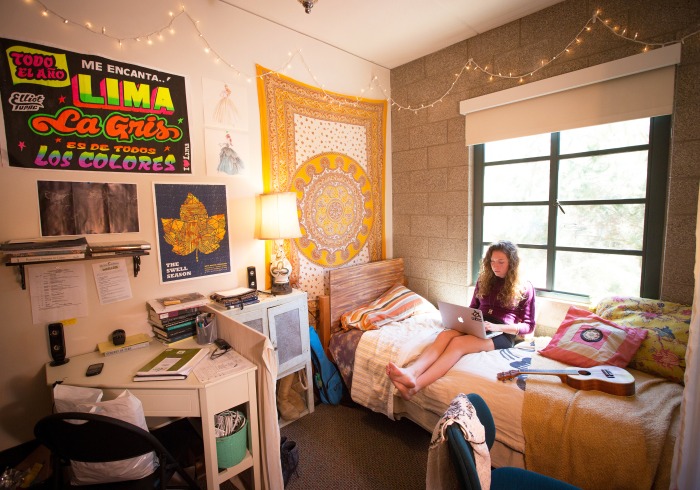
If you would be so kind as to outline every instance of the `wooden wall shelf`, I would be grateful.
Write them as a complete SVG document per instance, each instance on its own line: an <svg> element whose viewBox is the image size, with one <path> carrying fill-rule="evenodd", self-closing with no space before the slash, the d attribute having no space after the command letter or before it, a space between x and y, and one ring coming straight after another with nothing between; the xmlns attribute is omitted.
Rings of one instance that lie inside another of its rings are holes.
<svg viewBox="0 0 700 490"><path fill-rule="evenodd" d="M96 260L100 259L105 260L109 260L115 258L132 257L133 261L133 265L134 277L137 277L141 266L141 256L149 255L149 251L145 250L135 250L133 251L122 251L111 253L100 252L99 255L93 255L87 254L84 258L67 260L63 259L55 260L45 260L33 262L13 263L9 262L9 260L5 262L5 266L14 266L18 267L20 275L21 286L23 290L26 289L25 266L30 265L44 264L62 262L75 262L89 260Z"/></svg>

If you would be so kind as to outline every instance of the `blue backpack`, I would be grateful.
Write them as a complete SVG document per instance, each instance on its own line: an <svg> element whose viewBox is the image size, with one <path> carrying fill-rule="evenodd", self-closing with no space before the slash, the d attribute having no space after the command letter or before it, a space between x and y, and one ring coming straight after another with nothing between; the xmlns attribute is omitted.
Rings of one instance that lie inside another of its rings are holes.
<svg viewBox="0 0 700 490"><path fill-rule="evenodd" d="M310 336L311 358L314 370L314 383L319 393L320 398L323 403L337 405L341 400L343 393L343 383L339 372L337 368L326 356L317 333L311 325L309 328Z"/></svg>

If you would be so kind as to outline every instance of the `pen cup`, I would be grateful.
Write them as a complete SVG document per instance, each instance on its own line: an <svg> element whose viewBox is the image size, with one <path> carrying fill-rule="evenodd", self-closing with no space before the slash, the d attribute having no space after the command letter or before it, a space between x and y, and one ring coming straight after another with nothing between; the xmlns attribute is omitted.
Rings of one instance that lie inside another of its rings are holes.
<svg viewBox="0 0 700 490"><path fill-rule="evenodd" d="M197 336L197 343L202 345L211 344L217 337L217 330L216 319L214 315L209 313L210 314L202 314L197 316L196 322L197 326L196 330Z"/></svg>

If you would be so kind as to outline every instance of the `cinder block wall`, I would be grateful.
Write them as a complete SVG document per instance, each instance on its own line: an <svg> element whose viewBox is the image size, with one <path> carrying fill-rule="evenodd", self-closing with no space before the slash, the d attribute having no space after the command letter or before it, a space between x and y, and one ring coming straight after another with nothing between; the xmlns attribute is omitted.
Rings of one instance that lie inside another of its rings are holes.
<svg viewBox="0 0 700 490"><path fill-rule="evenodd" d="M543 59L556 55L576 36L597 8L613 23L638 34L638 39L650 42L667 42L681 38L697 29L700 18L700 3L695 0L612 0L606 1L569 0L391 70L392 99L400 105L427 109L413 110L392 106L394 257L404 257L410 287L434 302L438 299L463 303L468 301L467 288L471 282L471 165L469 149L465 145L464 119L459 112L459 101L513 87L519 81L496 78L491 82L483 73L469 71L449 90L457 74L470 58L482 66L487 65L496 72L529 72ZM700 33L687 39L682 46L682 62L677 68L661 296L664 300L691 304L694 291L695 233L700 165ZM538 72L528 80L539 80L640 53L642 46L618 38L599 25L581 38L585 41L574 50Z"/></svg>

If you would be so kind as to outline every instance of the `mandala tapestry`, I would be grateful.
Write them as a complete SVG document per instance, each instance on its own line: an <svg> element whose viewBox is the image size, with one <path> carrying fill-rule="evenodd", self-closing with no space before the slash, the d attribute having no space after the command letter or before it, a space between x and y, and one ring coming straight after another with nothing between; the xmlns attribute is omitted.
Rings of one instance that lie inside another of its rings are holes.
<svg viewBox="0 0 700 490"><path fill-rule="evenodd" d="M296 192L302 237L285 242L287 254L293 266L292 281L308 293L310 299L327 292L327 270L384 259L384 210L386 101L369 100L327 92L304 84L257 66L259 100L261 119L264 192Z"/></svg>

